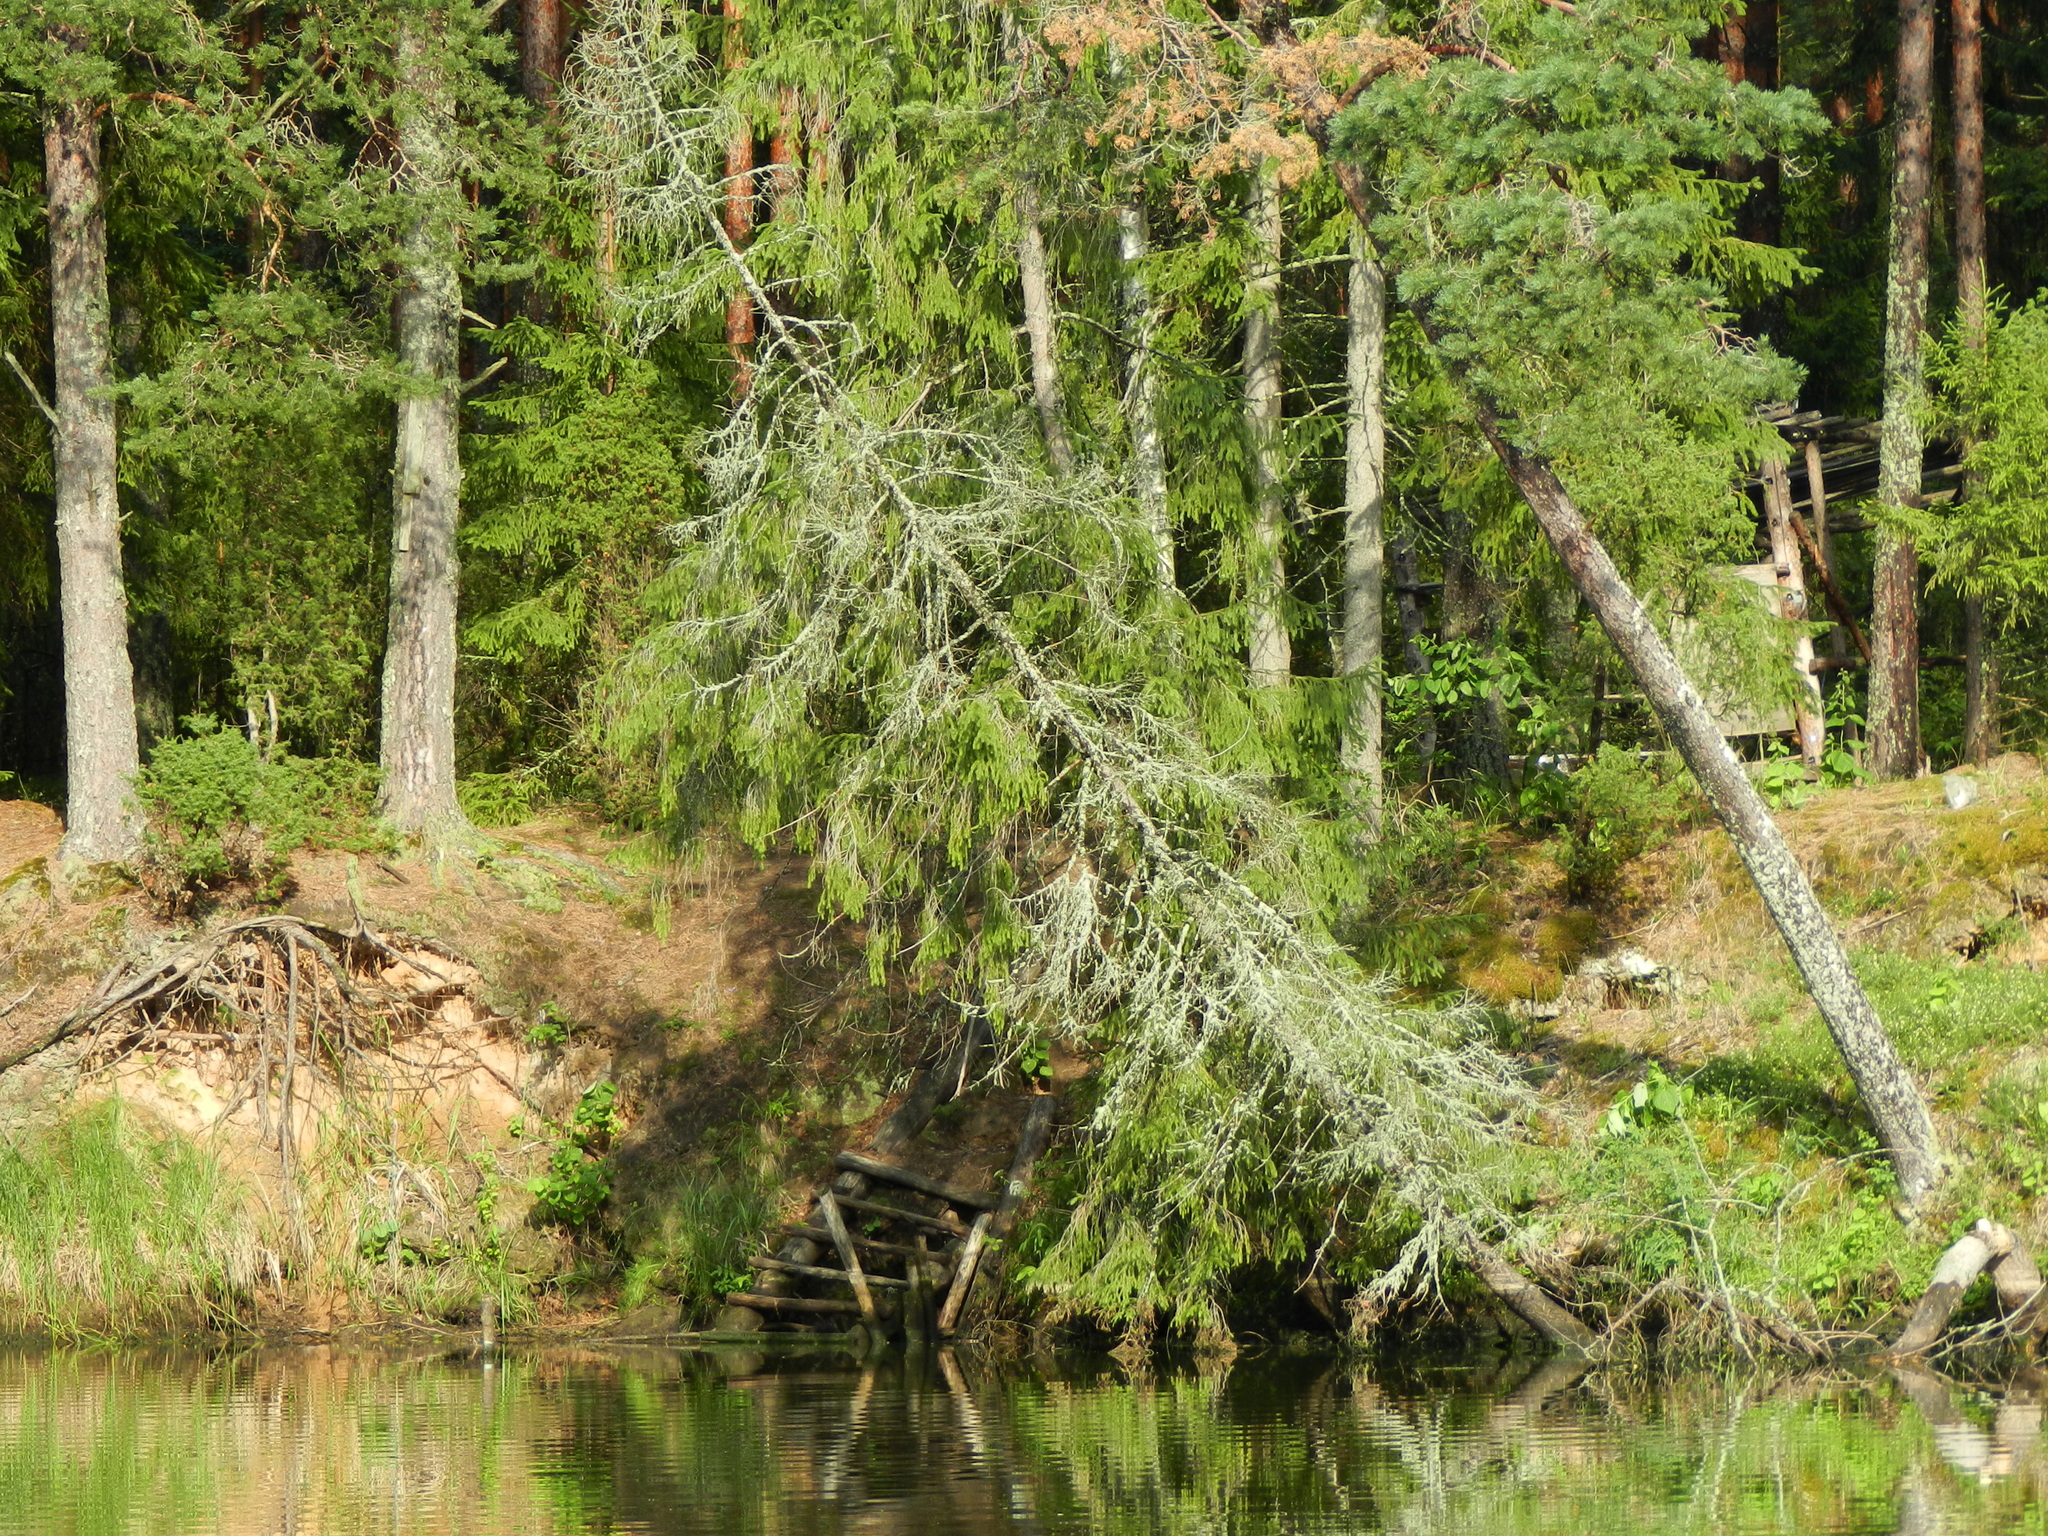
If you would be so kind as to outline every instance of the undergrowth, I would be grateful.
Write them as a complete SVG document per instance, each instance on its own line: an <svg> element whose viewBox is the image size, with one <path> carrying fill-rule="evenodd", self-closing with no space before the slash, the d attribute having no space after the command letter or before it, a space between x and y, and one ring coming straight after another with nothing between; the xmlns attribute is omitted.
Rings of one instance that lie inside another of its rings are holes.
<svg viewBox="0 0 2048 1536"><path fill-rule="evenodd" d="M166 916L182 913L235 887L259 901L273 901L286 894L290 853L305 846L333 846L365 851L384 842L372 818L377 776L374 766L341 757L301 758L284 753L267 754L245 734L209 716L196 715L184 721L188 734L160 742L136 781L136 796L147 822L137 875L152 904Z"/></svg>

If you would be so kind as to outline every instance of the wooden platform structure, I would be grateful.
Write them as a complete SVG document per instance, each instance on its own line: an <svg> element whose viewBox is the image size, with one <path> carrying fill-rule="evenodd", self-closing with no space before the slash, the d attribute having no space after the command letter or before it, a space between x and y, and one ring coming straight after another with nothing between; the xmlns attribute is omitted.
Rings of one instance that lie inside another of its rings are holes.
<svg viewBox="0 0 2048 1536"><path fill-rule="evenodd" d="M835 1159L836 1175L814 1197L803 1220L779 1230L775 1250L748 1261L756 1276L749 1290L729 1294L720 1325L772 1332L865 1330L869 1338L902 1337L911 1344L949 1337L956 1331L977 1276L993 1246L1007 1236L1027 1196L1032 1168L1050 1138L1057 1102L1051 1095L1035 1095L1027 1105L1006 1182L995 1192L959 1188L872 1153L841 1152Z"/></svg>

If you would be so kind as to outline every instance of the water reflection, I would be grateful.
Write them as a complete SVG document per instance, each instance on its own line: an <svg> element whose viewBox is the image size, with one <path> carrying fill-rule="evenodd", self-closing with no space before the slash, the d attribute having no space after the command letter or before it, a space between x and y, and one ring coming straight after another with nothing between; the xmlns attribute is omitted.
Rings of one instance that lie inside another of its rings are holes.
<svg viewBox="0 0 2048 1536"><path fill-rule="evenodd" d="M0 1534L220 1533L224 1536L508 1536L515 1533L875 1533L1280 1533L1991 1532L2048 1530L2047 1376L2033 1370L1998 1388L1962 1387L1924 1370L1846 1377L1634 1379L1557 1364L1369 1371L1322 1361L1263 1360L1205 1373L1130 1376L1110 1366L1051 1376L987 1371L952 1355L855 1367L832 1357L551 1349L495 1362L313 1348L210 1358L138 1353L0 1353Z"/></svg>

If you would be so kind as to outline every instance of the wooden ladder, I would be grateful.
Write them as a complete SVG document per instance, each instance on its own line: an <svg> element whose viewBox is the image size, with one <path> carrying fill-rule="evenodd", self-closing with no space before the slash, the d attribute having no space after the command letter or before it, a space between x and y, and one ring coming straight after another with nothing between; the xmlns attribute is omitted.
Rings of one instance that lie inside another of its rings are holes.
<svg viewBox="0 0 2048 1536"><path fill-rule="evenodd" d="M901 1334L912 1343L953 1335L989 1244L1007 1237L1028 1191L1032 1168L1050 1138L1057 1101L1050 1095L1036 1095L1029 1102L1005 1185L996 1192L968 1191L869 1155L843 1151L835 1157L836 1176L814 1197L804 1221L779 1229L780 1243L773 1252L748 1261L756 1276L751 1289L727 1295L728 1305L753 1310L765 1324L812 1330L866 1327L871 1337Z"/></svg>

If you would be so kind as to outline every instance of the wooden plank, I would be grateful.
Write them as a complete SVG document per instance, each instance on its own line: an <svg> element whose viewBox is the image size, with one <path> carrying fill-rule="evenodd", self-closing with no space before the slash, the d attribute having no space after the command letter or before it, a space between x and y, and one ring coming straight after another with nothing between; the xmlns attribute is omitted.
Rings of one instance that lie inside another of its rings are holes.
<svg viewBox="0 0 2048 1536"><path fill-rule="evenodd" d="M969 1235L969 1226L950 1217L934 1216L892 1205L859 1199L839 1193L835 1198L843 1211L849 1210L882 1217L949 1236L964 1239Z"/></svg>
<svg viewBox="0 0 2048 1536"><path fill-rule="evenodd" d="M850 1233L852 1243L861 1253L901 1259L907 1262L943 1259L943 1254L903 1244L889 1243ZM783 1234L802 1236L822 1244L832 1242L832 1234L823 1226L793 1225L778 1229ZM842 1208L850 1208L851 1204L843 1195L834 1198Z"/></svg>
<svg viewBox="0 0 2048 1536"><path fill-rule="evenodd" d="M806 1265L769 1257L753 1257L748 1262L750 1267L764 1272L795 1275L810 1279L836 1283L852 1284L852 1277L847 1271L820 1266ZM863 1276L867 1284L871 1287L908 1290L909 1281L876 1275Z"/></svg>
<svg viewBox="0 0 2048 1536"><path fill-rule="evenodd" d="M976 1277L984 1244L991 1234L999 1241L1007 1236L1028 1194L1031 1171L1050 1140L1059 1101L1051 1094L1035 1097L1027 1109L1013 1161L1006 1178L1003 1192L993 1212L979 1217L957 1264L938 1322L940 1337L947 1337L954 1331Z"/></svg>
<svg viewBox="0 0 2048 1536"><path fill-rule="evenodd" d="M861 1267L857 1251L847 1230L833 1193L828 1190L819 1195L818 1205L831 1239L840 1257L864 1320L872 1325L878 1323L878 1315L866 1277Z"/></svg>
<svg viewBox="0 0 2048 1536"><path fill-rule="evenodd" d="M849 1300L790 1297L748 1292L744 1293L728 1293L725 1299L731 1305L769 1311L858 1315L857 1304Z"/></svg>
<svg viewBox="0 0 2048 1536"><path fill-rule="evenodd" d="M993 1210L1001 1198L994 1194L961 1190L921 1174L854 1153L842 1152L835 1159L836 1166L947 1201L951 1205L982 1211Z"/></svg>
<svg viewBox="0 0 2048 1536"><path fill-rule="evenodd" d="M983 1212L977 1218L962 1253L937 1321L938 1331L942 1337L949 1336L954 1330L975 1277L993 1213Z"/></svg>

